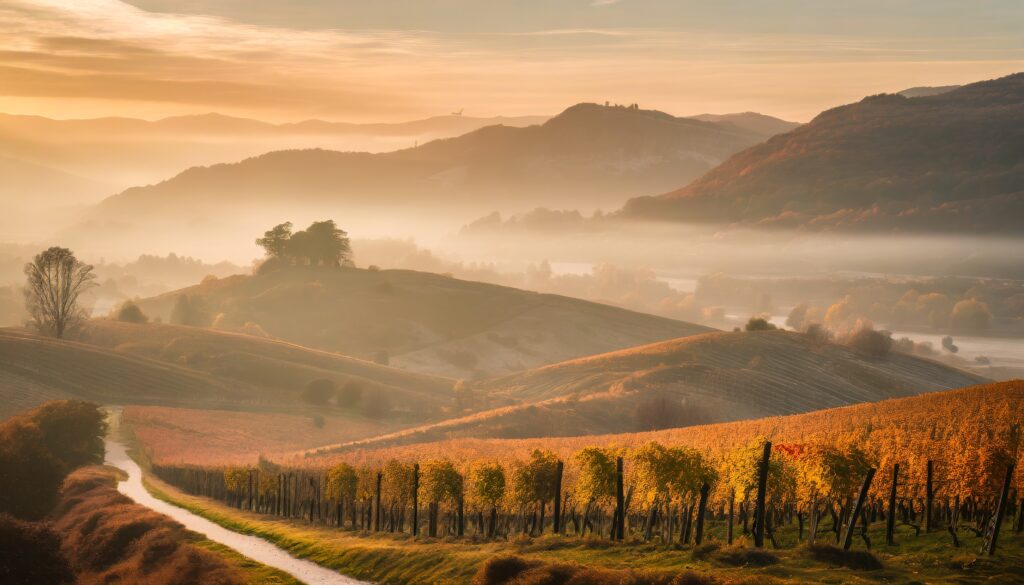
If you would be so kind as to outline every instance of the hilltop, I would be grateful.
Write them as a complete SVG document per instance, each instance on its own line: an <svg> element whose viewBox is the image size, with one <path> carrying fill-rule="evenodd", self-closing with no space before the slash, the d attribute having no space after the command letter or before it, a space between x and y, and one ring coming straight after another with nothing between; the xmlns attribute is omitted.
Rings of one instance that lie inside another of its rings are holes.
<svg viewBox="0 0 1024 585"><path fill-rule="evenodd" d="M628 201L621 214L626 218L701 223L727 223L763 227L889 231L927 231L939 233L1020 234L1024 203L1024 72L998 79L971 84L940 93L914 92L915 98L897 94L870 96L857 103L828 110L809 123L743 151L681 189L655 197L641 197Z"/></svg>
<svg viewBox="0 0 1024 585"><path fill-rule="evenodd" d="M524 127L489 125L457 137L432 141L413 148L378 154L324 150L288 150L272 152L235 163L191 168L160 184L131 188L104 201L98 208L99 218L139 219L140 214L180 215L240 205L319 203L384 205L430 202L437 206L468 206L484 212L513 205L520 210L543 204L566 207L618 206L627 196L657 193L695 178L740 149L760 142L767 136L730 122L712 122L676 117L659 111L580 103L541 124Z"/></svg>
<svg viewBox="0 0 1024 585"><path fill-rule="evenodd" d="M149 317L170 321L179 298L186 295L200 306L197 324L249 331L256 329L271 337L309 347L382 362L408 370L454 378L473 378L521 370L576 357L709 331L706 327L571 298L458 279L441 275L404 270L320 269L301 268L263 274L206 279L198 285L140 301L139 305Z"/></svg>
<svg viewBox="0 0 1024 585"><path fill-rule="evenodd" d="M472 384L472 388L497 408L380 437L357 441L344 447L362 447L432 441L445 437L491 437L512 438L619 433L798 413L972 385L985 381L982 377L926 359L898 353L870 359L845 346L816 340L791 331L708 333L559 363Z"/></svg>

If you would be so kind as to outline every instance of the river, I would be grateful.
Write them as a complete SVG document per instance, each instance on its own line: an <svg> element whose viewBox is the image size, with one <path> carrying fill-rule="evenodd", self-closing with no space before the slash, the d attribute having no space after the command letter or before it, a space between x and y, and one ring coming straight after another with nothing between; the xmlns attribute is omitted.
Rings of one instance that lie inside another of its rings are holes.
<svg viewBox="0 0 1024 585"><path fill-rule="evenodd" d="M297 558L273 544L258 537L236 533L188 511L158 499L151 495L142 484L142 470L130 457L122 444L108 439L106 446L106 464L119 468L128 474L128 480L118 483L118 490L137 503L172 518L190 530L205 535L208 539L225 545L258 562L285 572L309 585L352 585L369 583L345 576L309 561Z"/></svg>

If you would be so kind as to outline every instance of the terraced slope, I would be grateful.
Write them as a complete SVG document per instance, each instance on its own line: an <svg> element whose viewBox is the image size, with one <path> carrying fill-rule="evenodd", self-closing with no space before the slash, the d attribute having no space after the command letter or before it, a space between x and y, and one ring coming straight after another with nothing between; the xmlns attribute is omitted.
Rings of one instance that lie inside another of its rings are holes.
<svg viewBox="0 0 1024 585"><path fill-rule="evenodd" d="M210 408L230 404L252 404L256 399L244 385L206 375L178 366L140 357L122 354L78 343L36 336L15 330L0 329L0 419L35 406L49 399L74 397L110 404L132 403L146 404L190 405Z"/></svg>
<svg viewBox="0 0 1024 585"><path fill-rule="evenodd" d="M390 365L428 374L457 378L478 378L509 373L573 358L711 331L706 327L556 295L548 295L427 273L403 270L321 269L296 269L259 275L209 279L198 285L139 302L146 315L171 321L174 306L183 295L196 300L203 307L201 323L242 330L261 330L277 339L366 359L389 360Z"/></svg>
<svg viewBox="0 0 1024 585"><path fill-rule="evenodd" d="M819 342L793 332L773 331L748 333L711 333L568 361L474 384L474 388L492 404L509 404L463 417L342 446L346 448L433 441L445 437L522 437L565 436L636 431L791 414L979 384L985 378L926 359L895 353L880 359L867 358L842 345Z"/></svg>
<svg viewBox="0 0 1024 585"><path fill-rule="evenodd" d="M356 384L362 393L388 392L394 402L400 402L407 408L415 405L435 411L451 402L454 380L414 373L330 352L315 350L282 341L211 329L155 323L135 324L104 319L90 321L85 342L114 350L119 353L140 356L173 363L259 388L270 390L294 400L307 382L316 379L330 379L339 387L348 384Z"/></svg>
<svg viewBox="0 0 1024 585"><path fill-rule="evenodd" d="M875 436L885 443L895 437L904 440L928 435L929 429L945 428L959 420L968 421L974 429L999 428L1008 432L1019 421L1024 410L1024 380L1013 380L811 412L807 413L638 433L520 439L455 438L409 445L322 454L305 460L306 464L327 465L339 460L377 465L392 459L412 461L443 457L458 461L500 458L505 461L526 460L533 449L548 449L567 459L583 447L633 448L653 440L666 445L684 445L715 454L720 454L759 438L767 438L778 444L856 435L866 444Z"/></svg>

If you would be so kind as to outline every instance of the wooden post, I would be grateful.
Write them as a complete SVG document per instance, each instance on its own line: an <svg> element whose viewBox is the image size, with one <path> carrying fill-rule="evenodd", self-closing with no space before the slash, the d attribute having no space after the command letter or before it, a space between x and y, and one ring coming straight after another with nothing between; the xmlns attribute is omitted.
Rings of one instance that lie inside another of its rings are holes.
<svg viewBox="0 0 1024 585"><path fill-rule="evenodd" d="M457 535L460 537L464 536L464 498L460 495L458 500L457 521Z"/></svg>
<svg viewBox="0 0 1024 585"><path fill-rule="evenodd" d="M999 499L996 506L995 514L990 523L987 539L983 548L982 552L990 556L995 553L999 533L1004 515L1014 468L1014 463L1008 465Z"/></svg>
<svg viewBox="0 0 1024 585"><path fill-rule="evenodd" d="M702 542L703 535L704 519L706 512L706 508L707 500L710 489L709 483L705 482L702 486L700 492L700 498L698 506L696 531L695 540L695 544L700 545Z"/></svg>
<svg viewBox="0 0 1024 585"><path fill-rule="evenodd" d="M613 530L614 534L614 539L623 541L625 533L625 512L623 482L623 458L618 456L616 471L616 508L615 525Z"/></svg>
<svg viewBox="0 0 1024 585"><path fill-rule="evenodd" d="M772 444L770 441L765 441L762 457L758 467L758 482L755 506L754 531L754 541L755 547L761 548L764 544L767 482Z"/></svg>
<svg viewBox="0 0 1024 585"><path fill-rule="evenodd" d="M888 509L886 519L886 544L890 546L894 546L894 532L896 513L896 502L899 467L899 463L894 463L892 473L892 482L889 497Z"/></svg>
<svg viewBox="0 0 1024 585"><path fill-rule="evenodd" d="M556 467L556 475L553 518L553 530L556 535L562 532L561 520L562 512L562 482L564 466L563 462L559 460Z"/></svg>
<svg viewBox="0 0 1024 585"><path fill-rule="evenodd" d="M412 502L413 506L412 517L412 530L413 536L417 536L419 527L418 518L418 499L419 477L419 464L415 463L413 469L414 472L413 477L413 485Z"/></svg>
<svg viewBox="0 0 1024 585"><path fill-rule="evenodd" d="M925 514L925 529L926 533L931 532L933 528L933 506L934 500L933 477L933 469L934 465L932 460L928 460L926 471L926 491Z"/></svg>
<svg viewBox="0 0 1024 585"><path fill-rule="evenodd" d="M870 488L871 483L877 470L871 467L868 471L861 489L854 505L843 541L843 550L849 550L851 546L855 528L862 509Z"/></svg>
<svg viewBox="0 0 1024 585"><path fill-rule="evenodd" d="M381 526L381 502L382 482L383 472L378 471L376 478L375 510L374 523L374 531L379 533Z"/></svg>
<svg viewBox="0 0 1024 585"><path fill-rule="evenodd" d="M733 540L733 534L735 518L735 492L730 493L729 504L728 524L727 531L727 543L732 546Z"/></svg>

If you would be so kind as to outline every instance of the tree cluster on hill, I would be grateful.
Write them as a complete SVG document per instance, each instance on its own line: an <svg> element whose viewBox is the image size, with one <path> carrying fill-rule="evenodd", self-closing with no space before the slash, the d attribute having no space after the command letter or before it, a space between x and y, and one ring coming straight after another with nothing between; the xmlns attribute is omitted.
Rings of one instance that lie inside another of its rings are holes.
<svg viewBox="0 0 1024 585"><path fill-rule="evenodd" d="M314 266L339 267L352 265L352 251L347 233L339 228L333 220L312 222L304 231L292 232L292 222L287 222L277 225L265 232L263 237L256 240L256 244L264 249L268 260L265 264L266 269L288 266Z"/></svg>

